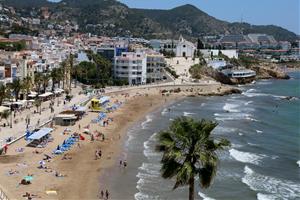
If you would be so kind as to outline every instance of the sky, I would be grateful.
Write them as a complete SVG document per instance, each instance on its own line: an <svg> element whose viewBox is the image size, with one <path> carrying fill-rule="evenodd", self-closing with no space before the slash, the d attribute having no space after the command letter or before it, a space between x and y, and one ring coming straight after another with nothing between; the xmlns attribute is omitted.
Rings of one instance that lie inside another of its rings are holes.
<svg viewBox="0 0 300 200"><path fill-rule="evenodd" d="M118 0L132 8L162 9L170 9L182 5L187 4L191 4L197 7L203 11L216 18L227 21L232 22L240 22L242 18L244 23L246 22L257 25L269 25L271 24L280 26L300 35L300 0Z"/></svg>

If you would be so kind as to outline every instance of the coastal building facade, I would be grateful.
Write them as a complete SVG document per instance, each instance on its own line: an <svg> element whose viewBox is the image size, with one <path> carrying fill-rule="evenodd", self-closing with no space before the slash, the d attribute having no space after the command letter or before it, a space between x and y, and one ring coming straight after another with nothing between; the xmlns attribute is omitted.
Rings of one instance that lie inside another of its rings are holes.
<svg viewBox="0 0 300 200"><path fill-rule="evenodd" d="M147 82L149 83L163 80L164 73L164 69L166 65L166 63L165 59L163 55L158 53L150 53L152 54L147 54Z"/></svg>
<svg viewBox="0 0 300 200"><path fill-rule="evenodd" d="M118 79L120 79L127 80L129 85L135 85L146 84L147 61L147 59L146 54L142 53L130 52L124 52L119 56L115 56L114 63L114 77Z"/></svg>

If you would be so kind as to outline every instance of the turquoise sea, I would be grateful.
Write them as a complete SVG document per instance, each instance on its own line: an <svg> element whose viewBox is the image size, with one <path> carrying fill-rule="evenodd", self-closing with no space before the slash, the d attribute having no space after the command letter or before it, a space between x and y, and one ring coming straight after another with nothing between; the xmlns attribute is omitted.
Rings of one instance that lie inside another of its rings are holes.
<svg viewBox="0 0 300 200"><path fill-rule="evenodd" d="M220 161L217 175L211 188L203 190L196 184L197 194L197 199L214 200L249 200L256 199L263 200L267 199L290 200L300 199L300 76L300 72L292 72L290 80L264 80L258 81L254 84L240 87L242 94L220 97L204 97L186 98L158 110L148 115L144 119L129 130L127 140L124 146L124 152L119 158L128 160L128 166L126 170L119 168L117 162L115 168L109 170L103 178L111 193L113 199L141 199L145 200L162 199L187 199L189 190L185 187L172 191L174 181L161 179L159 171L161 155L154 151L156 140L155 135L159 130L166 129L175 117L184 115L199 119L206 118L217 121L219 125L214 131L214 136L228 138L233 145L228 150L219 153ZM289 100L285 98L290 96L295 97ZM169 107L171 111L167 112Z"/></svg>

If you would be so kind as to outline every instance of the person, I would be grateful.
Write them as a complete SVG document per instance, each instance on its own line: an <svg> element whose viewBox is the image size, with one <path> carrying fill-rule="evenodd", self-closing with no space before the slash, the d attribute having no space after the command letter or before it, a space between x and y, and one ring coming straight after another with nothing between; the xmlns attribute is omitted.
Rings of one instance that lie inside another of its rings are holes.
<svg viewBox="0 0 300 200"><path fill-rule="evenodd" d="M100 150L98 150L98 155L100 159L102 156L102 151Z"/></svg>
<svg viewBox="0 0 300 200"><path fill-rule="evenodd" d="M58 177L64 177L67 176L62 174L57 171L55 171L55 176Z"/></svg>
<svg viewBox="0 0 300 200"><path fill-rule="evenodd" d="M105 193L106 199L110 198L109 197L109 193L107 189Z"/></svg>
<svg viewBox="0 0 300 200"><path fill-rule="evenodd" d="M123 163L121 159L119 162L119 163L121 167Z"/></svg>
<svg viewBox="0 0 300 200"><path fill-rule="evenodd" d="M38 168L42 169L46 169L44 160L40 160L42 161L39 161L39 167Z"/></svg>
<svg viewBox="0 0 300 200"><path fill-rule="evenodd" d="M91 141L92 141L96 140L94 138L94 136L95 135L91 134Z"/></svg>
<svg viewBox="0 0 300 200"><path fill-rule="evenodd" d="M81 128L81 125L79 123L78 127L80 131Z"/></svg>
<svg viewBox="0 0 300 200"><path fill-rule="evenodd" d="M128 167L127 166L127 161L125 160L124 159L123 164L124 168Z"/></svg>
<svg viewBox="0 0 300 200"><path fill-rule="evenodd" d="M5 144L4 149L3 147L4 151L4 154L6 154L8 150L8 144Z"/></svg>
<svg viewBox="0 0 300 200"><path fill-rule="evenodd" d="M101 190L100 194L101 196L101 200L104 196L104 194L103 190Z"/></svg>
<svg viewBox="0 0 300 200"><path fill-rule="evenodd" d="M99 153L97 149L95 152L95 159L96 161L99 157Z"/></svg>

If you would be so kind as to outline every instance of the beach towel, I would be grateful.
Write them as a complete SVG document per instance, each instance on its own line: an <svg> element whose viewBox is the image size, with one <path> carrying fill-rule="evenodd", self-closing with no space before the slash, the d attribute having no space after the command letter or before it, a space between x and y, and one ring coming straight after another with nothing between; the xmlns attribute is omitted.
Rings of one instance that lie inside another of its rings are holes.
<svg viewBox="0 0 300 200"><path fill-rule="evenodd" d="M48 195L57 195L57 191L53 190L47 190L46 193Z"/></svg>
<svg viewBox="0 0 300 200"><path fill-rule="evenodd" d="M81 135L79 135L80 140L86 140L84 139L86 138Z"/></svg>

